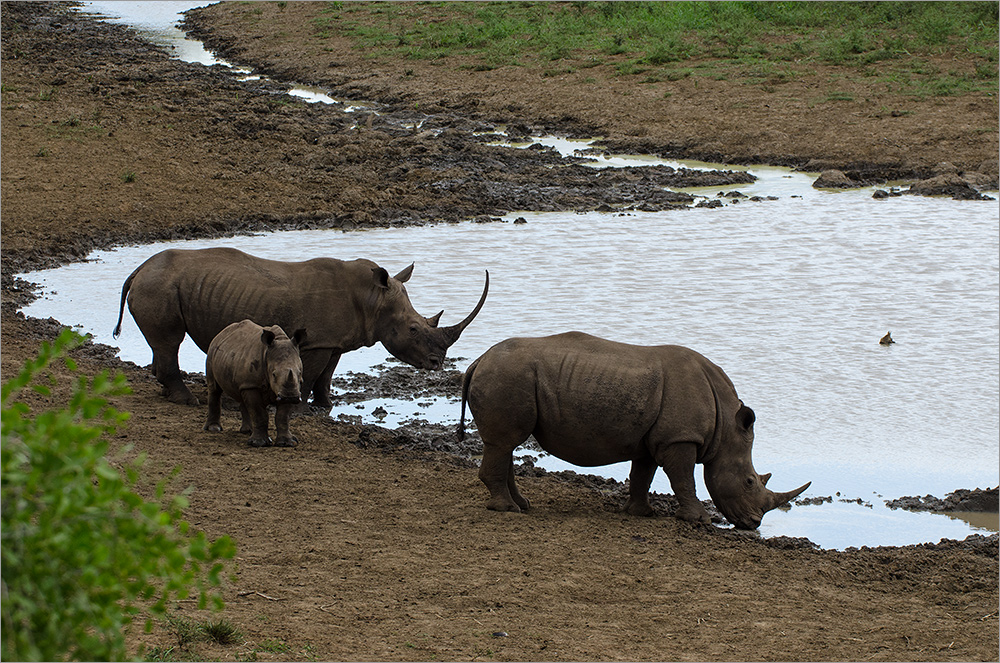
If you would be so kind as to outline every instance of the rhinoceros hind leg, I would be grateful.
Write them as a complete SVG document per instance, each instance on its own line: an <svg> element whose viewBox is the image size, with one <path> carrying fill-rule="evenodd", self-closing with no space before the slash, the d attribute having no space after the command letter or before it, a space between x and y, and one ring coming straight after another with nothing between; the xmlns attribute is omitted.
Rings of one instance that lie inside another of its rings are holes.
<svg viewBox="0 0 1000 663"><path fill-rule="evenodd" d="M633 460L629 478L629 496L624 510L631 515L644 517L654 515L654 510L649 502L649 488L658 466L651 456L644 459Z"/></svg>
<svg viewBox="0 0 1000 663"><path fill-rule="evenodd" d="M341 355L334 352L325 357L321 355L319 361L322 365L316 378L311 381L305 379L304 393L302 394L304 402L312 394L311 405L329 412L334 406L330 395L332 377ZM305 361L308 358L304 357L303 375L313 372L306 368ZM317 358L309 357L310 369Z"/></svg>
<svg viewBox="0 0 1000 663"><path fill-rule="evenodd" d="M509 468L507 484L510 495L515 504L523 511L527 511L530 506L529 500L521 495L516 485L515 480L513 461L513 457L512 456Z"/></svg>
<svg viewBox="0 0 1000 663"><path fill-rule="evenodd" d="M152 342L153 354L152 371L157 380L163 387L164 394L170 402L191 405L198 405L199 401L190 391L183 381L178 358L178 350L184 335L182 330L179 342L175 344L169 342L162 346L158 344L154 348Z"/></svg>
<svg viewBox="0 0 1000 663"><path fill-rule="evenodd" d="M514 497L515 493L526 509L528 505L527 500L523 498L517 490L513 477L513 456L512 451L504 451L494 445L485 444L483 459L479 472L479 477L489 490L491 495L486 505L489 510L521 512L522 508Z"/></svg>
<svg viewBox="0 0 1000 663"><path fill-rule="evenodd" d="M198 398L194 396L180 378L178 377L177 381L164 385L162 392L168 401L179 404L196 406L200 404Z"/></svg>

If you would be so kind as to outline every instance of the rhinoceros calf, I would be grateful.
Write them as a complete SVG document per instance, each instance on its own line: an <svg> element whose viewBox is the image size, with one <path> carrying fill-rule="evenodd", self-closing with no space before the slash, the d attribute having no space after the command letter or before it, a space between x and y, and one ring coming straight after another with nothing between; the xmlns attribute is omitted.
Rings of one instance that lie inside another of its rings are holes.
<svg viewBox="0 0 1000 663"><path fill-rule="evenodd" d="M300 348L304 375L303 400L313 395L313 406L331 410L330 390L332 375L342 354L380 342L393 356L416 367L434 370L442 368L447 350L481 310L489 288L489 273L477 306L463 321L453 326L437 327L443 311L428 319L416 313L404 286L413 272L412 264L394 277L371 260L342 261L330 258L317 258L301 262L286 262L259 258L229 247L192 250L167 249L149 258L126 279L122 287L119 317L113 335L120 335L125 302L151 349L153 372L169 401L196 405L198 401L183 382L177 352L186 334L206 353L211 340L227 325L245 319L290 330L308 328L309 337Z"/></svg>
<svg viewBox="0 0 1000 663"><path fill-rule="evenodd" d="M629 497L625 510L634 515L651 515L648 490L658 465L665 470L680 507L675 515L684 520L708 523L711 518L697 497L694 478L695 464L703 464L706 485L717 508L738 528L757 529L765 512L785 504L809 487L810 483L787 493L774 493L765 486L770 475L758 475L751 462L755 415L738 397L732 382L720 368L695 351L679 346L639 346L609 341L576 331L542 338L512 338L496 344L470 365L464 375L459 436L464 436L465 404L469 405L483 441L483 457L479 476L491 493L487 508L506 512L528 509L529 501L520 494L514 481L513 451L532 434L545 451L578 466L596 466L631 460Z"/></svg>
<svg viewBox="0 0 1000 663"><path fill-rule="evenodd" d="M289 418L291 411L301 400L302 366L298 348L307 335L304 329L297 330L290 339L279 326L262 327L247 319L225 327L210 343L206 360L206 377L209 398L206 431L220 432L221 397L224 392L239 403L242 417L241 433L250 433L249 444L256 447L273 445L268 432L267 405L276 404L275 422L276 436L273 444L277 446L294 446L298 439L289 432Z"/></svg>

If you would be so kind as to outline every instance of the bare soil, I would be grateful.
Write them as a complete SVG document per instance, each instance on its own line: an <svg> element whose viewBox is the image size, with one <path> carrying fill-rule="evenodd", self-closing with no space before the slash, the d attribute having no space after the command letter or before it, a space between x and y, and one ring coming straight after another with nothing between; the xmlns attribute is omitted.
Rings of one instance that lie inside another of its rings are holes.
<svg viewBox="0 0 1000 663"><path fill-rule="evenodd" d="M268 19L250 23L240 18L247 5L232 3L197 12L197 32L234 61L263 68L276 82L240 83L222 69L181 63L120 27L90 21L55 3L2 3L2 225L2 372L5 380L62 327L58 321L27 319L16 309L34 295L13 273L81 259L93 248L177 237L202 237L273 229L447 222L520 209L595 209L601 206L672 205L656 191L688 174L653 168L605 183L576 165L556 168L556 154L490 148L472 133L498 123L605 137L639 151L731 162L830 165L871 178L925 178L941 160L996 178L998 100L984 95L913 100L860 89L842 104L812 103L830 87L829 71L761 88L731 80L662 82L647 86L590 69L597 86L524 68L476 72L439 62L375 62L341 43L317 52L303 37L314 3L260 4ZM193 487L188 520L211 537L231 535L239 548L224 615L243 633L236 643L180 642L178 620L206 620L193 604L180 602L150 635L136 631L130 640L173 658L236 660L998 660L998 549L996 536L907 547L822 551L801 540L769 540L675 520L665 496L656 518L623 515L621 488L529 472L519 481L534 506L528 514L497 514L483 509L486 493L471 461L417 442L411 432L339 422L319 413L293 419L297 448L249 448L238 432L238 412L224 410L222 435L202 432L206 409L167 403L147 369L118 360L112 347L89 345L76 352L82 372L123 371L135 392L113 402L133 416L114 441L148 455L147 468L154 480L180 465L176 488ZM378 101L380 115L359 119L289 99L281 93L289 80L325 85L333 95ZM50 397L28 396L33 408L57 404L66 396L64 385ZM204 384L192 375L192 389L205 402ZM425 120L418 132L406 127L407 118Z"/></svg>

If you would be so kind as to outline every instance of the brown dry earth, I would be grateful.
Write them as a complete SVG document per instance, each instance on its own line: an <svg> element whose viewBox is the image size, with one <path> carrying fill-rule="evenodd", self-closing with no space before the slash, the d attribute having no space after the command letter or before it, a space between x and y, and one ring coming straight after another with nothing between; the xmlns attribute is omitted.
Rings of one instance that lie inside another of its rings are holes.
<svg viewBox="0 0 1000 663"><path fill-rule="evenodd" d="M188 520L211 536L232 535L239 549L223 615L243 632L237 644L223 646L203 641L179 647L176 623L161 621L150 635L135 632L132 643L172 650L167 657L224 660L998 660L998 581L997 538L895 548L819 552L787 539L768 542L662 516L646 519L624 516L619 494L604 494L547 476L520 479L534 507L529 514L497 514L483 509L486 492L468 463L434 452L405 450L398 431L348 425L317 415L293 419L297 449L250 449L236 432L236 412L224 412L225 434L203 433L205 409L165 403L147 369L120 362L104 345L77 351L82 372L114 369L126 373L135 393L113 401L133 416L114 441L147 455L153 480L180 465L176 488L193 487ZM280 95L280 83L248 85L205 67L180 63L120 28L91 22L50 3L2 3L2 371L5 379L60 329L59 322L25 319L15 308L32 295L13 273L82 258L95 246L292 227L334 227L460 219L514 209L512 192L570 210L612 202L582 174L548 176L572 197L532 192L530 183L550 171L542 155L504 156L470 138L473 128L499 122L600 134L663 154L804 165L809 159L883 176L927 175L940 160L996 177L997 101L984 95L916 101L858 89L850 103L814 103L830 87L829 71L771 86L749 86L740 81L680 81L644 86L612 76L613 67L590 73L600 84L542 75L531 67L485 72L458 71L452 62L372 62L335 39L318 52L305 37L312 4L262 5L265 19L249 24L236 3L197 12L199 31L238 62L259 65L280 79L323 84L336 96L357 96L388 104L370 128ZM420 136L391 124L416 104L442 134ZM184 601L171 610L172 619L205 620L208 616ZM33 408L59 404L66 394L61 388L51 398L29 398ZM616 193L642 203L643 183ZM204 402L204 385L192 384Z"/></svg>

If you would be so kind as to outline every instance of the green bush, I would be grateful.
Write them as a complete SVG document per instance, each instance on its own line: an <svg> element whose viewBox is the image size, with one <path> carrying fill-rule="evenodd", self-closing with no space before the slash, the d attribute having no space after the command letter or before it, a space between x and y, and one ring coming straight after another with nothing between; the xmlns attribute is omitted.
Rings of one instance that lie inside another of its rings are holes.
<svg viewBox="0 0 1000 663"><path fill-rule="evenodd" d="M193 533L180 516L188 501L182 496L166 496L166 479L155 487L156 501L147 501L135 492L142 459L125 463L121 472L107 460L108 438L129 416L109 406L105 396L129 393L123 377L102 373L90 379L78 376L67 405L37 413L13 398L27 388L50 396L52 379L43 380L46 367L60 358L74 374L78 368L66 354L84 338L68 329L53 343L44 343L37 359L27 361L24 371L2 384L2 464L0 477L2 572L2 644L0 656L4 660L119 660L127 658L124 630L146 607L146 629L151 628L151 615L163 615L169 601L197 594L200 607L222 608L222 601L213 589L220 585L224 559L232 558L236 550L228 536L209 542L203 533Z"/></svg>

